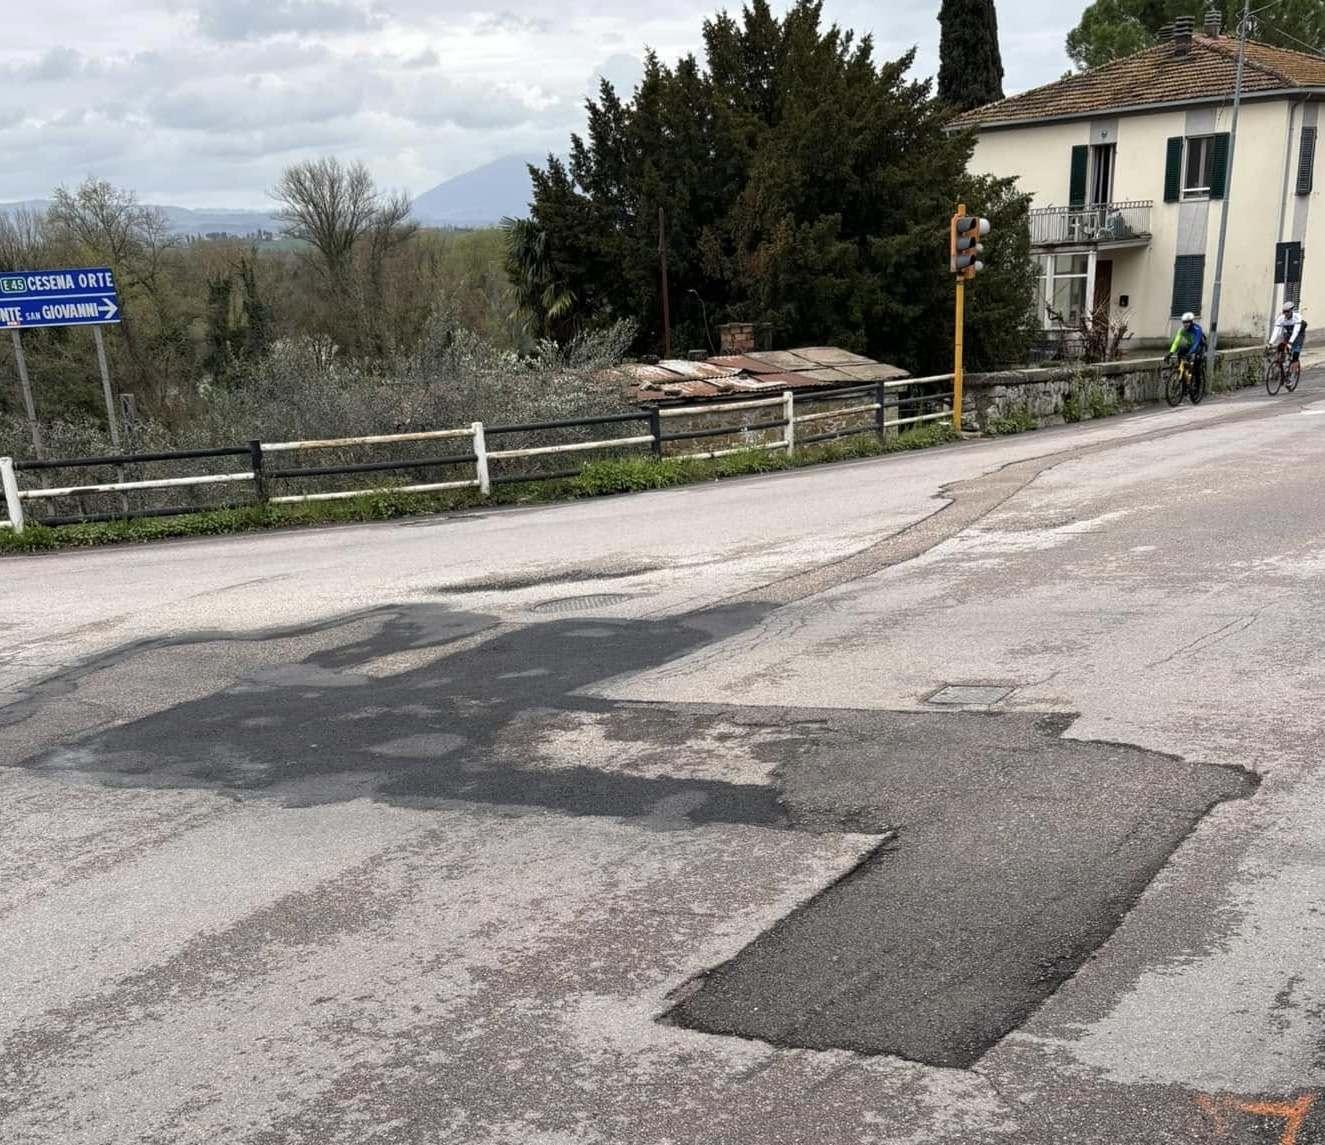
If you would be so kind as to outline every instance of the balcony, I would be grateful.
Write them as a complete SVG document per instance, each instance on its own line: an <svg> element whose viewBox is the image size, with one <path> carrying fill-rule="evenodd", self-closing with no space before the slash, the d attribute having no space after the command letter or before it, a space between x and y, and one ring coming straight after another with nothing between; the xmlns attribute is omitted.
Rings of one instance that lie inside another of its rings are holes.
<svg viewBox="0 0 1325 1145"><path fill-rule="evenodd" d="M1129 201L1081 207L1055 207L1032 209L1029 213L1032 248L1043 248L1067 245L1112 247L1143 246L1149 244L1151 201Z"/></svg>

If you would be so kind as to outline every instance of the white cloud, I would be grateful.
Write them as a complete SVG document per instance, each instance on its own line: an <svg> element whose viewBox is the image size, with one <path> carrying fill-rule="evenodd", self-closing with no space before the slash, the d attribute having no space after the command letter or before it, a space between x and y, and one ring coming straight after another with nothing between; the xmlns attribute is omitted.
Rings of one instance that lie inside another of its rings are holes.
<svg viewBox="0 0 1325 1145"><path fill-rule="evenodd" d="M381 25L384 18L375 7L357 0L203 0L197 12L198 27L203 36L224 41L256 40L283 34L313 34L363 32Z"/></svg>
<svg viewBox="0 0 1325 1145"><path fill-rule="evenodd" d="M118 0L113 7L49 0L5 14L6 34L0 45L0 80L15 97L0 127L0 201L40 197L91 172L136 188L146 198L185 205L261 206L285 163L329 151L368 163L381 183L421 192L440 180L506 154L565 152L570 132L583 127L583 100L605 76L625 95L634 88L646 47L669 59L702 50L701 23L720 6L713 0L662 0L606 6L599 0L499 0L500 8L483 8L474 0ZM1085 1L1001 0L1001 40L1010 91L1054 79L1068 66L1061 42ZM825 0L825 19L874 35L878 57L891 58L918 44L916 72L930 75L937 64L938 0L908 8L862 0Z"/></svg>

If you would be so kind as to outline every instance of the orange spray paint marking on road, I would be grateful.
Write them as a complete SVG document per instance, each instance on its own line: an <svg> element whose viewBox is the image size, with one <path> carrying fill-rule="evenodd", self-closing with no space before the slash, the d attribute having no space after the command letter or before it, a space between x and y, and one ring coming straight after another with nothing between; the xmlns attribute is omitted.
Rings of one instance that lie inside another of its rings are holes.
<svg viewBox="0 0 1325 1145"><path fill-rule="evenodd" d="M1253 1100L1243 1100L1229 1096L1211 1097L1203 1095L1196 1098L1197 1105L1214 1121L1216 1135L1223 1140L1231 1132L1234 1115L1241 1114L1257 1117L1283 1119L1284 1130L1277 1145L1306 1145L1299 1142L1299 1135L1316 1100L1318 1094L1304 1094L1292 1102Z"/></svg>

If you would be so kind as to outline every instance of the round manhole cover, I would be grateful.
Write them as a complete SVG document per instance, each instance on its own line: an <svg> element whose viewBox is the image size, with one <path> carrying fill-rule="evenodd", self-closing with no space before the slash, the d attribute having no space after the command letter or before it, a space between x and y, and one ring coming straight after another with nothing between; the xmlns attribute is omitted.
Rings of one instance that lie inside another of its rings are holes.
<svg viewBox="0 0 1325 1145"><path fill-rule="evenodd" d="M612 607L634 599L633 594L613 593L601 593L572 596L545 601L533 606L530 611L541 613L553 613L557 614L585 612Z"/></svg>

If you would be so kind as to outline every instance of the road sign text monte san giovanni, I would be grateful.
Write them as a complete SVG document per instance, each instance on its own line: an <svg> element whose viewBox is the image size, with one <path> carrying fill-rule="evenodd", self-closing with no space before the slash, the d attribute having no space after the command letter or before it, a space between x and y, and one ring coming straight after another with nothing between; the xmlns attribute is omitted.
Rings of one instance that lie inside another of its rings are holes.
<svg viewBox="0 0 1325 1145"><path fill-rule="evenodd" d="M107 268L75 268L71 269L0 273L0 327L14 329L56 326L106 324L120 322L120 309L112 271Z"/></svg>

